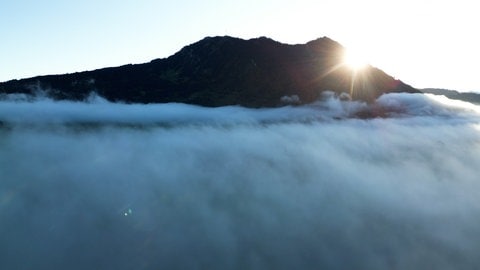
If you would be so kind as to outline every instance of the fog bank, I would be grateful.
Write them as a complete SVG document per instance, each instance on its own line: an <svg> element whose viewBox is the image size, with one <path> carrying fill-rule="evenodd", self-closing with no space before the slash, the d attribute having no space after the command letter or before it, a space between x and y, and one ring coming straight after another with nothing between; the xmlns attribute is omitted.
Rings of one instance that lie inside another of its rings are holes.
<svg viewBox="0 0 480 270"><path fill-rule="evenodd" d="M182 104L144 105L112 104L98 98L85 102L56 102L46 99L29 100L24 97L4 97L0 104L0 182L0 265L3 269L473 269L480 265L480 186L478 168L480 161L480 131L478 107L466 103L425 95L390 94L381 97L374 105L337 100L332 96L308 106L253 110L239 107L205 108ZM360 119L354 116L361 110L379 111L387 110L380 118Z"/></svg>

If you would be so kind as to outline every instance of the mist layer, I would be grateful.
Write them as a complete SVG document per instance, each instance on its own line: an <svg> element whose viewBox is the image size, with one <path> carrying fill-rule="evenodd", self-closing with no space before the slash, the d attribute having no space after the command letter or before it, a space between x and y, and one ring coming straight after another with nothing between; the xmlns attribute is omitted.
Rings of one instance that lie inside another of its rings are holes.
<svg viewBox="0 0 480 270"><path fill-rule="evenodd" d="M332 269L473 269L480 264L480 195L478 165L480 161L480 130L477 106L424 95L392 94L383 96L373 105L340 101L331 97L310 106L255 110L235 106L211 109L180 104L146 105L113 104L98 99L83 103L60 102L7 97L0 102L0 265L6 269ZM381 118L361 119L354 116L361 110L377 111L383 108L390 108Z"/></svg>

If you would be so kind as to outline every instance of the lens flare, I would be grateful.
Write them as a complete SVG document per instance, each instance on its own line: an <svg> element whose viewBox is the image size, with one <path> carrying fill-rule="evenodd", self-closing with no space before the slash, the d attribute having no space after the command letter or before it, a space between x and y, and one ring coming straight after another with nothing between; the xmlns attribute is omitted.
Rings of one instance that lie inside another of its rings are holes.
<svg viewBox="0 0 480 270"><path fill-rule="evenodd" d="M343 59L344 64L353 70L357 71L358 70L365 68L369 64L367 59L366 59L362 53L352 50L346 50L344 54Z"/></svg>

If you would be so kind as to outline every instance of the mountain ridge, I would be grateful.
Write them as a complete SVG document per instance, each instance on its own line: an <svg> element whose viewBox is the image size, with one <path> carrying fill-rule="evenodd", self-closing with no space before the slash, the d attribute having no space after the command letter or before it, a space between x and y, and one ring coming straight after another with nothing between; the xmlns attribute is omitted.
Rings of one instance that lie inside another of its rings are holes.
<svg viewBox="0 0 480 270"><path fill-rule="evenodd" d="M186 46L171 56L140 64L131 64L60 75L46 75L0 83L0 93L22 93L31 94L44 89L53 99L83 100L93 91L109 100L131 103L157 103L176 102L214 107L229 105L239 105L247 107L272 107L281 106L293 100L295 104L311 103L320 97L323 91L332 91L338 94L349 93L352 99L372 102L383 93L394 92L403 92L418 93L418 90L396 79L377 68L369 66L353 75L352 70L342 64L344 49L339 43L327 37L319 38L303 44L285 44L266 37L262 37L246 40L228 36L208 37Z"/></svg>
<svg viewBox="0 0 480 270"><path fill-rule="evenodd" d="M461 92L454 90L449 89L431 88L424 88L419 90L421 91L421 92L430 94L447 96L447 98L452 99L464 101L479 105L480 105L480 93L470 92Z"/></svg>

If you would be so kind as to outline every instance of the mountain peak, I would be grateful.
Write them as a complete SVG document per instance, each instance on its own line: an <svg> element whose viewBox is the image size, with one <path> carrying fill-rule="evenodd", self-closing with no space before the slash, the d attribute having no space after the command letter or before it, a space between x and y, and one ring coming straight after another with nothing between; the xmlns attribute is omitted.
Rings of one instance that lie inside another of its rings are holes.
<svg viewBox="0 0 480 270"><path fill-rule="evenodd" d="M93 91L112 101L151 103L178 102L208 106L241 105L249 107L263 107L280 106L287 97L295 96L296 104L308 103L318 99L323 91L332 91L338 94L347 93L354 99L372 101L383 93L400 91L413 92L417 90L397 80L378 69L369 66L359 74L352 85L352 72L341 63L341 55L344 49L339 43L327 37L323 37L304 44L290 45L281 43L266 37L259 37L248 40L227 36L207 37L185 47L175 54L165 59L157 59L149 63L102 69L72 74L37 77L4 83L0 83L0 93L33 93L35 88L46 89L53 98L62 99L83 99Z"/></svg>
<svg viewBox="0 0 480 270"><path fill-rule="evenodd" d="M306 43L307 46L325 46L338 47L342 47L342 45L336 41L325 36L323 37L321 37L314 40L312 40Z"/></svg>

